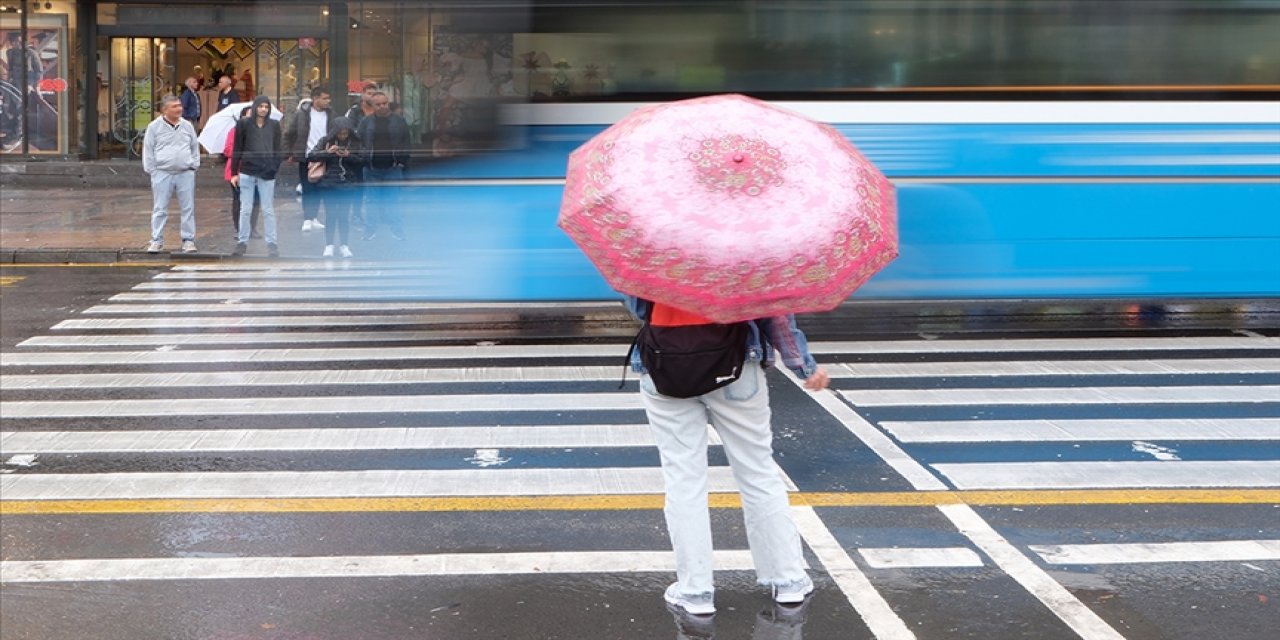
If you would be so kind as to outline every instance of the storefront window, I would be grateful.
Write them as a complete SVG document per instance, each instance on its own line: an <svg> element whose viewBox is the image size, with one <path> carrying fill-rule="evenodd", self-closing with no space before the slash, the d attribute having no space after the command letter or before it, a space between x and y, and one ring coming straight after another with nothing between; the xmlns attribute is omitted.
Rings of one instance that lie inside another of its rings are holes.
<svg viewBox="0 0 1280 640"><path fill-rule="evenodd" d="M0 14L0 107L0 154L69 154L76 146L76 118L72 118L78 98L74 73L79 66L71 57L75 6L71 1L35 3L23 23L23 15L15 9Z"/></svg>

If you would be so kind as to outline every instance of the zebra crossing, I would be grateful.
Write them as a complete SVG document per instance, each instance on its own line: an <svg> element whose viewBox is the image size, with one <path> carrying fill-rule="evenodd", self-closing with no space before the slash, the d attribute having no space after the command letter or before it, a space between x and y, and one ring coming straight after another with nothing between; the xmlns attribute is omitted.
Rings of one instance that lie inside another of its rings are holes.
<svg viewBox="0 0 1280 640"><path fill-rule="evenodd" d="M317 271L313 265L191 265L173 268L64 320L0 356L0 506L7 514L205 512L341 509L334 500L364 501L357 510L470 509L641 509L658 518L663 482L636 392L618 387L629 328L620 305L608 303L440 303L422 294L439 271L358 262L341 271ZM1280 339L1261 336L1199 337L814 341L811 349L833 376L833 391L809 397L807 410L839 426L825 446L867 447L914 492L955 494L939 511L965 538L967 546L852 547L837 538L804 496L815 489L787 479L797 498L796 517L816 570L823 571L876 638L916 637L875 584L879 571L994 567L1008 574L1081 638L1122 637L1046 573L1046 566L1141 562L1279 561L1280 530L1247 540L1186 540L1173 545L1011 544L964 500L965 491L1271 489L1280 488ZM671 572L673 561L662 543L623 549L373 555L91 558L4 557L1 583L160 580ZM508 341L520 333L477 324L510 325L571 320L592 327L592 340ZM736 485L724 460L711 466L712 503L726 507ZM745 572L752 564L745 547L717 551L717 569ZM227 456L268 456L261 468L204 469ZM363 468L339 468L326 457L355 451L373 455ZM280 453L319 460L298 468ZM414 453L412 467L388 455ZM171 469L176 455L192 468Z"/></svg>

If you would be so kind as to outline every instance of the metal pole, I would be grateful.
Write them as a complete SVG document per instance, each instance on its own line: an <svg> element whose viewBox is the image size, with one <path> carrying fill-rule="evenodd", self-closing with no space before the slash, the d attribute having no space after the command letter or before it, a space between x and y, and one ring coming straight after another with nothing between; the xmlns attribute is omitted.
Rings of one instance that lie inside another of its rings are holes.
<svg viewBox="0 0 1280 640"><path fill-rule="evenodd" d="M81 58L84 66L82 75L81 94L84 116L81 133L83 157L96 160L99 152L98 135L98 98L99 88L97 78L97 47L96 22L97 0L78 0L76 25L80 43Z"/></svg>
<svg viewBox="0 0 1280 640"><path fill-rule="evenodd" d="M28 13L29 9L20 1L19 6L20 26L19 30L20 40L18 44L22 62L18 76L19 80L19 87L22 92L21 108L22 112L21 122L22 126L22 142L21 153L25 155L29 154L30 126L28 111L30 104L28 81L29 77L27 71Z"/></svg>

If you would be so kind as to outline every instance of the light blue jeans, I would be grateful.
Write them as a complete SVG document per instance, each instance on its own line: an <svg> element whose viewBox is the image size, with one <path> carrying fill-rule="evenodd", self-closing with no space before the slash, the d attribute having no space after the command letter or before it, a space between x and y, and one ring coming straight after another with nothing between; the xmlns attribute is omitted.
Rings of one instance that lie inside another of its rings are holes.
<svg viewBox="0 0 1280 640"><path fill-rule="evenodd" d="M239 184L241 191L241 202L239 231L237 239L241 243L248 243L252 229L251 221L255 189L260 202L264 237L267 244L277 244L277 228L276 215L274 209L274 193L275 179L268 180L241 173L239 177Z"/></svg>
<svg viewBox="0 0 1280 640"><path fill-rule="evenodd" d="M720 437L741 494L745 527L759 585L784 586L807 580L799 533L791 517L786 484L773 456L770 406L765 375L758 362L748 361L739 380L697 398L679 399L657 393L648 373L640 378L641 397L660 453L666 491L664 514L676 557L678 588L682 593L694 595L714 592L711 533L708 500L707 419Z"/></svg>
<svg viewBox="0 0 1280 640"><path fill-rule="evenodd" d="M170 172L155 170L150 175L153 194L153 211L151 223L152 241L163 243L168 214L167 209L171 198L176 194L180 209L180 234L183 241L194 240L196 233L194 202L195 198L195 171Z"/></svg>

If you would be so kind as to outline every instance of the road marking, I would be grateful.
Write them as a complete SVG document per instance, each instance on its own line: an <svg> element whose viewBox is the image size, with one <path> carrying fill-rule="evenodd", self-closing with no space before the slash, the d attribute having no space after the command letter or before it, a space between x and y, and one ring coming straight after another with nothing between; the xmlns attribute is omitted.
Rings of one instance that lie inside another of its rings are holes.
<svg viewBox="0 0 1280 640"><path fill-rule="evenodd" d="M792 507L792 514L798 531L875 637L880 640L913 640L915 636L860 569L811 507Z"/></svg>
<svg viewBox="0 0 1280 640"><path fill-rule="evenodd" d="M301 290L259 291L244 290L231 292L205 291L152 293L122 293L111 296L108 301L131 302L143 302L221 300L234 297L243 300L272 299L333 300L354 299L409 300L432 302L434 297L429 291L367 291L363 290L347 291ZM553 310L561 306L557 301L532 304L532 307ZM586 306L600 308L607 305L599 303L582 303ZM487 304L484 308L502 308L503 304Z"/></svg>
<svg viewBox="0 0 1280 640"><path fill-rule="evenodd" d="M849 363L827 367L832 378L890 378L1044 376L1111 375L1139 375L1249 373L1280 373L1280 358L1252 358L1248 359L1186 359L1119 361L1115 360L1000 362Z"/></svg>
<svg viewBox="0 0 1280 640"><path fill-rule="evenodd" d="M410 313L402 314L320 316L253 316L249 317L203 316L169 318L155 317L120 319L97 318L64 320L53 326L54 330L82 329L99 330L144 329L240 328L259 327L334 327L353 326L368 327L397 325L426 326L445 324L455 324L461 321L474 322L480 319L494 320L492 314L462 316L437 314ZM222 311L229 313L238 313L236 304L219 305ZM599 319L613 319L616 314L606 312ZM597 319L586 315L585 320Z"/></svg>
<svg viewBox="0 0 1280 640"><path fill-rule="evenodd" d="M614 551L442 554L378 556L262 557L216 558L123 558L0 562L0 582L7 584L22 583L162 580L259 579L534 574L577 573L612 573L675 572L675 557L670 551ZM745 550L723 550L714 552L713 562L716 570L746 571L753 568L750 552Z"/></svg>
<svg viewBox="0 0 1280 640"><path fill-rule="evenodd" d="M25 276L0 276L0 287L6 287L11 286L25 279Z"/></svg>
<svg viewBox="0 0 1280 640"><path fill-rule="evenodd" d="M191 333L81 335L53 335L32 337L18 344L19 347L74 347L220 345L268 344L274 343L297 344L406 342L419 344L433 342L486 338L508 339L512 332L502 329L451 331L442 336L441 331L391 331L269 332Z"/></svg>
<svg viewBox="0 0 1280 640"><path fill-rule="evenodd" d="M946 389L872 390L840 390L840 394L855 405L864 407L994 405L1166 404L1276 403L1280 401L1280 385L1224 385L1216 386L1104 387L991 388L985 389L962 388Z"/></svg>
<svg viewBox="0 0 1280 640"><path fill-rule="evenodd" d="M1123 636L1085 605L1062 585L999 534L968 505L942 505L937 508L968 538L1002 570L1021 585L1085 640L1124 640Z"/></svg>
<svg viewBox="0 0 1280 640"><path fill-rule="evenodd" d="M1280 487L1280 460L1232 460L1228 461L1145 461L1129 462L1095 461L1014 462L1002 463L940 463L931 465L950 480L959 489L1068 489L1093 488L1147 488Z"/></svg>
<svg viewBox="0 0 1280 640"><path fill-rule="evenodd" d="M951 504L937 507L956 527L1000 568L1085 640L1124 640L1122 636L1033 562L1002 537L969 506ZM920 463L912 458L886 435L874 427L830 392L820 392L810 395L866 445L910 482L916 490L937 491L947 488ZM783 373L798 387L803 388L803 382L792 371L782 368Z"/></svg>
<svg viewBox="0 0 1280 640"><path fill-rule="evenodd" d="M509 394L330 396L234 398L140 399L61 401L26 401L0 402L0 420L28 418L85 418L173 416L179 404L184 415L225 416L248 416L324 414L404 414L408 413L546 411L602 411L643 409L637 393L585 393L580 394Z"/></svg>
<svg viewBox="0 0 1280 640"><path fill-rule="evenodd" d="M363 369L271 371L76 374L7 375L0 378L6 390L135 388L303 386L332 385L393 385L404 384L532 381L541 382L591 381L606 380L617 382L622 372L622 364L614 366L565 366L445 368L431 369Z"/></svg>
<svg viewBox="0 0 1280 640"><path fill-rule="evenodd" d="M869 567L877 568L968 568L985 566L982 558L971 549L964 547L945 547L941 548L859 548L858 552Z"/></svg>
<svg viewBox="0 0 1280 640"><path fill-rule="evenodd" d="M376 311L441 312L450 311L455 313L436 313L429 323L439 323L442 317L455 322L491 322L524 318L532 316L521 308L507 308L497 305L466 307L461 306L445 307L436 304L410 301L386 302L346 302L336 301L319 303L307 302L280 303L268 302L240 302L244 297L229 298L225 301L216 303L133 304L123 303L96 305L82 311L89 315L131 314L208 313L308 313L361 312ZM579 315L585 319L610 319L623 320L629 317L624 310L601 305L569 307L551 309L543 307L533 310L551 313L564 313L571 308L584 310Z"/></svg>
<svg viewBox="0 0 1280 640"><path fill-rule="evenodd" d="M816 342L810 344L812 354L831 354L940 353L988 353L993 354L1039 352L1100 352L1165 350L1270 349L1280 348L1280 337L1200 337L1196 338L1103 338L1019 339L844 341Z"/></svg>
<svg viewBox="0 0 1280 640"><path fill-rule="evenodd" d="M602 357L616 358L621 372L627 351L627 344L582 344L574 345L412 346L394 347L306 348L202 350L172 351L42 352L0 353L0 366L127 365L222 363L269 363L292 362L440 360L448 359L475 360L510 358L547 360L557 358Z"/></svg>
<svg viewBox="0 0 1280 640"><path fill-rule="evenodd" d="M630 447L653 446L653 437L647 424L584 424L580 425L444 427L438 428L405 428L214 430L10 432L0 433L0 449L7 453L117 453L226 452L441 449L513 448L520 449L598 447ZM718 436L711 430L708 436L718 444Z"/></svg>
<svg viewBox="0 0 1280 640"><path fill-rule="evenodd" d="M0 500L0 515L200 513L315 513L505 511L577 511L656 510L664 508L664 495L657 493L650 494L429 497L251 498L32 500ZM1173 490L978 491L822 493L791 493L791 505L819 508L850 507L934 507L950 504L979 506L1183 505L1193 504L1280 505L1280 490L1256 489L1205 490L1177 489ZM713 509L740 509L740 498L733 493L712 493L708 501Z"/></svg>
<svg viewBox="0 0 1280 640"><path fill-rule="evenodd" d="M1029 545L1030 549L1040 555L1046 563L1057 565L1074 565L1203 562L1227 562L1280 560L1280 540L1240 540L1236 541L1207 541L1150 543L1055 545Z"/></svg>
<svg viewBox="0 0 1280 640"><path fill-rule="evenodd" d="M1199 441L1280 440L1280 418L1180 419L1079 419L912 421L884 421L879 424L903 443L959 443L1105 441L1153 440L1162 441Z"/></svg>
<svg viewBox="0 0 1280 640"><path fill-rule="evenodd" d="M252 279L260 280L266 277L273 281L303 281L312 280L337 281L358 279L376 281L384 281L389 279L437 276L443 273L450 273L447 269L435 268L372 269L350 269L291 271L279 271L272 273L264 273L260 271L226 272L194 271L184 271L172 270L154 275L151 282L189 282L193 283L216 282L233 282Z"/></svg>
<svg viewBox="0 0 1280 640"><path fill-rule="evenodd" d="M14 500L103 500L285 498L397 497L528 496L542 495L649 494L664 490L661 468L653 467L624 468L480 469L450 470L412 470L233 472L140 472L85 474L11 474L0 477L0 502ZM710 467L709 491L719 492L737 490L728 467Z"/></svg>

